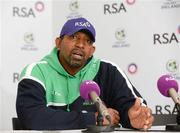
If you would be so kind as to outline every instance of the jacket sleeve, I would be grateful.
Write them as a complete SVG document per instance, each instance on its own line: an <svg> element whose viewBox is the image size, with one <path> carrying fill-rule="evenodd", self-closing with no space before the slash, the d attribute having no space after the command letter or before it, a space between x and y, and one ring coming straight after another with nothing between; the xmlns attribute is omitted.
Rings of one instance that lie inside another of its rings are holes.
<svg viewBox="0 0 180 133"><path fill-rule="evenodd" d="M146 105L146 102L142 97L135 87L132 85L127 77L124 73L119 71L120 70L116 70L112 73L114 73L114 81L112 85L113 91L111 90L112 91L107 93L109 93L112 100L112 106L118 110L119 110L120 114L120 123L121 123L123 127L129 128L133 128L130 123L130 121L128 115L128 111L134 103L136 98L139 96Z"/></svg>
<svg viewBox="0 0 180 133"><path fill-rule="evenodd" d="M105 63L101 63L100 70L94 80L98 83L101 89L101 94L100 96L101 98L105 103L108 108L113 108L119 111L120 117L120 123L121 123L123 127L129 128L133 128L130 123L130 121L128 115L128 111L130 107L134 104L136 97L140 97L142 98L140 94L136 89L130 82L125 74L121 69L110 64ZM144 103L146 103L144 99L142 99Z"/></svg>
<svg viewBox="0 0 180 133"><path fill-rule="evenodd" d="M87 124L88 125L91 124L95 124L95 118L94 113L85 113L73 111L69 112L65 111L62 109L53 109L49 107L46 106L46 100L45 95L46 97L45 91L41 84L33 80L29 79L23 79L18 85L18 89L16 103L16 107L17 115L24 127L28 129L37 130L50 130L71 129L76 129L85 128Z"/></svg>

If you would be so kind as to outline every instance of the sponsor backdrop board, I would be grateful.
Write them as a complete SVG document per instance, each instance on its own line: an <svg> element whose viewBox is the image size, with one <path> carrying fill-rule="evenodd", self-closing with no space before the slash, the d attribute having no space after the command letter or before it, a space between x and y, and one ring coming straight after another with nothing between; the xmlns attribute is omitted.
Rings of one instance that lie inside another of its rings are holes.
<svg viewBox="0 0 180 133"><path fill-rule="evenodd" d="M1 72L2 74L1 66L2 62L1 55L2 57L1 53L2 49L1 51L2 41L2 22L1 20L0 22L0 107L2 107L2 98L1 94L3 94L1 92L2 88L1 90L2 86L1 88L2 81L1 83L2 76ZM0 1L0 19L2 20L2 4ZM0 108L0 120L2 119L2 112ZM0 121L0 126L0 130L2 127L2 121Z"/></svg>
<svg viewBox="0 0 180 133"><path fill-rule="evenodd" d="M180 0L58 0L54 0L50 1L46 0L24 0L4 1L1 2L2 19L1 24L2 31L0 49L0 68L1 72L0 79L1 79L0 86L1 97L0 124L0 129L12 129L11 118L16 115L15 104L17 89L17 85L20 72L25 65L36 61L40 59L54 47L54 39L59 36L60 30L67 19L78 17L85 17L90 20L96 29L97 36L95 44L96 48L95 56L116 63L125 72L129 79L147 101L154 114L167 114L176 113L176 109L174 109L174 104L172 100L161 95L157 88L157 81L163 74L170 74L174 76L178 83L180 82L180 73L179 68L180 56L179 52L180 48Z"/></svg>
<svg viewBox="0 0 180 133"><path fill-rule="evenodd" d="M3 12L2 17L2 32L3 30L2 39L3 43L1 44L2 62L2 78L1 83L2 81L1 91L2 105L1 109L2 119L1 118L2 124L1 123L2 129L12 129L12 125L11 118L16 115L15 104L17 89L17 85L20 73L23 67L27 64L37 61L47 53L51 50L52 46L52 8L52 1L23 0L19 0L15 1L8 0L2 2L2 8Z"/></svg>

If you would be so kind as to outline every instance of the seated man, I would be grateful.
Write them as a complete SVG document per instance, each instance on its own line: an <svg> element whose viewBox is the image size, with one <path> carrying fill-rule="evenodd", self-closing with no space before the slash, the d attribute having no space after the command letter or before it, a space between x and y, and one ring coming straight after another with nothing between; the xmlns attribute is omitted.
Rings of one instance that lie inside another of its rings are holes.
<svg viewBox="0 0 180 133"><path fill-rule="evenodd" d="M112 124L117 124L121 123L122 127L141 129L146 130L151 127L153 121L153 117L151 113L151 109L146 106L146 103L135 88L128 80L126 76L119 67L106 61L97 58L93 56L95 49L94 43L96 34L93 26L86 18L76 18L67 21L64 25L60 33L60 36L55 39L56 47L54 47L51 53L47 55L39 61L26 66L23 70L18 85L18 89L16 105L17 113L19 119L27 129L38 130L49 130L80 129L85 128L89 125L96 125L97 113L96 106L90 101L83 100L81 97L79 88L81 83L85 80L93 80L99 85L101 93L100 97L107 107L112 120ZM107 124L107 120L104 118L103 125Z"/></svg>

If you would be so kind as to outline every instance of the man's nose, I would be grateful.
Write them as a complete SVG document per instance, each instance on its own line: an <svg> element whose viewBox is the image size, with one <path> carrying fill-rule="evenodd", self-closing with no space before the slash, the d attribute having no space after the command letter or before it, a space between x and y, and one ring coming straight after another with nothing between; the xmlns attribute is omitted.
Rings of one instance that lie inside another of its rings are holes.
<svg viewBox="0 0 180 133"><path fill-rule="evenodd" d="M76 42L76 46L80 47L84 47L85 43L85 40L81 38L78 38Z"/></svg>

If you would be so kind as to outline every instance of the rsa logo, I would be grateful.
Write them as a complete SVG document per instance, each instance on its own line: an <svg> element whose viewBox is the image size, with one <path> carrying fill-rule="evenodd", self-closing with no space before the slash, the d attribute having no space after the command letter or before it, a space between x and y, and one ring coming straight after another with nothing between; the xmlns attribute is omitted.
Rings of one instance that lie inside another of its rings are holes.
<svg viewBox="0 0 180 133"><path fill-rule="evenodd" d="M123 12L121 11L126 12L126 9L123 3L114 3L110 4L104 4L104 14L115 14Z"/></svg>
<svg viewBox="0 0 180 133"><path fill-rule="evenodd" d="M31 17L35 18L36 17L35 12L36 10L36 12L40 12L44 11L44 7L45 9L44 4L44 3L40 1L39 1L34 4L34 8L22 6L23 7L18 7L16 6L12 7L13 16L15 17L19 17L26 18Z"/></svg>
<svg viewBox="0 0 180 133"><path fill-rule="evenodd" d="M154 34L153 36L153 40L155 45L158 44L170 44L174 42L178 44L179 42L175 33L170 33L172 34L168 33L165 33L161 34Z"/></svg>
<svg viewBox="0 0 180 133"><path fill-rule="evenodd" d="M26 18L30 17L30 16L35 18L36 17L34 12L32 8L22 7L13 7L13 16L16 17L24 17L22 18L28 17Z"/></svg>

